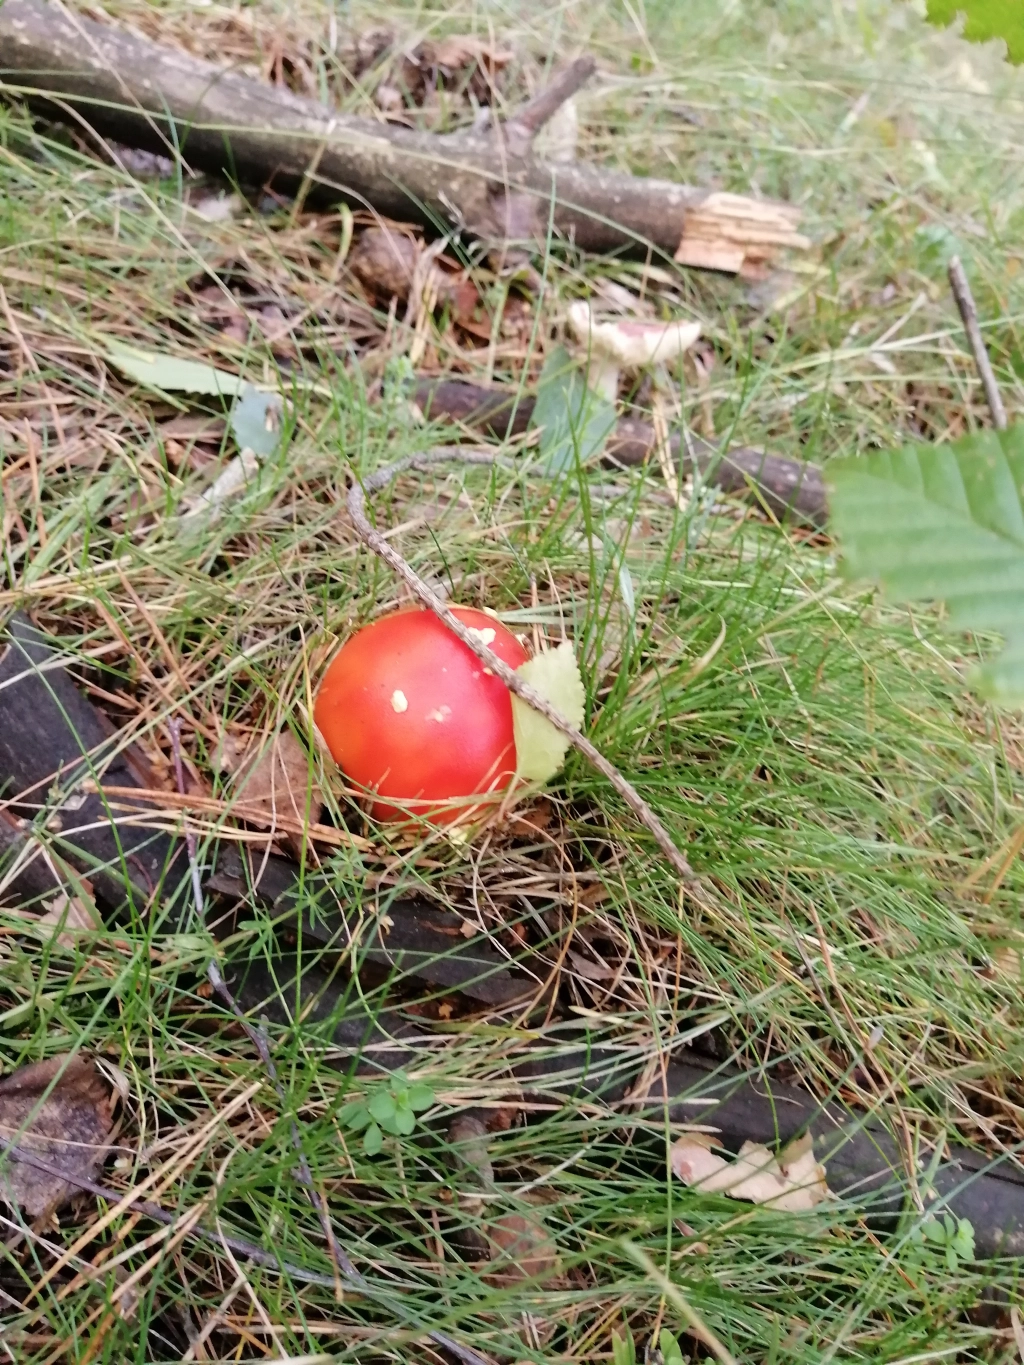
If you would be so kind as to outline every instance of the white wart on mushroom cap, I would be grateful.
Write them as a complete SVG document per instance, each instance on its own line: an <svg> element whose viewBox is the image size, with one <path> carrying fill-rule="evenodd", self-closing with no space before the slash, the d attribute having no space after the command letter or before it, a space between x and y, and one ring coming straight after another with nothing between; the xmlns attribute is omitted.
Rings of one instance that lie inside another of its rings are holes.
<svg viewBox="0 0 1024 1365"><path fill-rule="evenodd" d="M570 327L577 339L589 347L589 386L611 402L616 402L620 375L623 370L641 370L655 364L666 365L690 348L700 336L700 323L681 321L664 322L623 318L598 321L589 302L579 300L570 305L567 316Z"/></svg>

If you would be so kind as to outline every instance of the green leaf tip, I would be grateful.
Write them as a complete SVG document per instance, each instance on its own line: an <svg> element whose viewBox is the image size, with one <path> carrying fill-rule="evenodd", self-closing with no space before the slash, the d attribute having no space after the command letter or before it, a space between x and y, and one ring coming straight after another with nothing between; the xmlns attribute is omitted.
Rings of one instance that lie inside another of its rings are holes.
<svg viewBox="0 0 1024 1365"><path fill-rule="evenodd" d="M1008 60L1015 64L1024 63L1024 4L1019 0L927 0L927 18L934 25L944 27L954 22L962 14L964 18L963 38L978 43L1001 38L1006 44Z"/></svg>

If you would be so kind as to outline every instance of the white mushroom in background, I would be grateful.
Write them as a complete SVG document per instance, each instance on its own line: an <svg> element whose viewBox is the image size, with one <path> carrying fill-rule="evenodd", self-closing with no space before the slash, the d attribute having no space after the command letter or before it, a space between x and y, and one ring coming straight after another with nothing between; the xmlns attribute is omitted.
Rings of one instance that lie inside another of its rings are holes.
<svg viewBox="0 0 1024 1365"><path fill-rule="evenodd" d="M570 305L567 316L570 327L578 340L588 347L589 367L588 386L611 402L616 402L620 375L623 370L643 370L653 365L666 366L693 345L700 336L700 324L686 321L665 322L624 318L597 320L590 302L579 300Z"/></svg>

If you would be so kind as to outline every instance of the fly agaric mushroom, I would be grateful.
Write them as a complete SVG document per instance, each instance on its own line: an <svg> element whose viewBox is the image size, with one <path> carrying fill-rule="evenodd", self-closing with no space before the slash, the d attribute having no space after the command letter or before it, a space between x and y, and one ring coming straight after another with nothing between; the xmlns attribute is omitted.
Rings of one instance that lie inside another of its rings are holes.
<svg viewBox="0 0 1024 1365"><path fill-rule="evenodd" d="M323 678L315 701L314 720L331 753L348 778L372 796L371 811L378 820L405 820L419 816L444 825L481 809L469 799L503 791L515 777L517 757L510 692L433 613L415 608L390 613L357 631L339 650ZM479 610L454 606L454 614L511 668L519 668L529 658L515 636L499 621Z"/></svg>
<svg viewBox="0 0 1024 1365"><path fill-rule="evenodd" d="M570 304L567 316L570 327L578 339L589 347L589 387L614 404L617 399L619 379L622 370L641 370L653 365L664 366L690 348L700 336L700 324L682 321L668 322L621 319L597 320L590 304L582 299Z"/></svg>

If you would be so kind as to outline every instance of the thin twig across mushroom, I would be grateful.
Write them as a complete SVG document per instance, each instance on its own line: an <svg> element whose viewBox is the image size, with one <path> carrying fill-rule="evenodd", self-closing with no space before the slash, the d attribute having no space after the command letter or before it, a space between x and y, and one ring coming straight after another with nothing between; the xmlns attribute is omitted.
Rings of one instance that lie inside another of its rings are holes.
<svg viewBox="0 0 1024 1365"><path fill-rule="evenodd" d="M651 834L691 893L702 896L707 893L688 862L655 812L623 774L577 729L536 690L483 643L479 635L465 626L370 522L366 514L366 495L380 490L406 469L450 461L487 465L503 462L491 451L458 447L438 447L428 452L402 459L377 471L363 482L353 481L346 504L355 529L366 544L404 580L420 600L516 695L548 720L605 777Z"/></svg>

